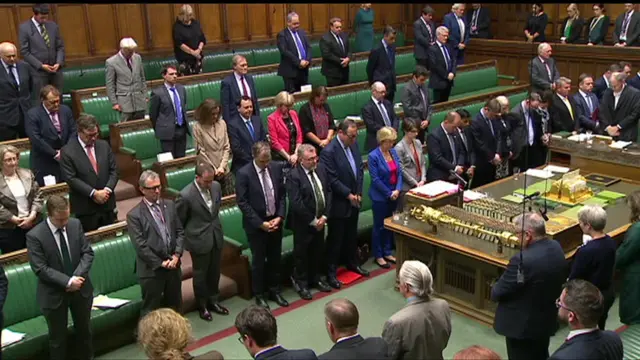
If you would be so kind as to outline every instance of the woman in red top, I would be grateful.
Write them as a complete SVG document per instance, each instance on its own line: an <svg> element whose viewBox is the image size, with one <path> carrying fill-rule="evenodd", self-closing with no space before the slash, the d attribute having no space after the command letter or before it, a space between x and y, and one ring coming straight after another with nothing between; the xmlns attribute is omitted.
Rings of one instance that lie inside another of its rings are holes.
<svg viewBox="0 0 640 360"><path fill-rule="evenodd" d="M318 157L321 150L330 143L336 130L336 126L334 120L330 107L326 102L328 95L327 87L322 86L314 87L310 95L309 101L302 106L299 111L299 116L301 125L305 138L304 142L311 144L315 147Z"/></svg>
<svg viewBox="0 0 640 360"><path fill-rule="evenodd" d="M299 121L297 112L291 109L295 101L294 96L285 91L281 91L275 98L275 102L276 110L268 116L268 130L270 138L271 148L275 160L279 160L288 162L290 167L295 165L297 161L296 151L302 142L303 138L302 130Z"/></svg>

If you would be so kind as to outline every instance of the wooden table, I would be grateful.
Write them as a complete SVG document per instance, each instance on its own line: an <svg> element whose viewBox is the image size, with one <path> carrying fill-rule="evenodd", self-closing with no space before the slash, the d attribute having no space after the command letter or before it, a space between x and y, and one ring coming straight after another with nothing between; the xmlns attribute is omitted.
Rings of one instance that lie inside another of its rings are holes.
<svg viewBox="0 0 640 360"><path fill-rule="evenodd" d="M395 233L396 255L398 260L397 273L405 260L419 260L428 265L433 275L436 295L447 300L453 310L488 325L492 325L496 304L490 300L491 284L498 279L508 264L510 257L516 254L518 250L505 248L502 254L497 253L493 244L480 240L473 247L456 242L456 238L443 238L436 234L429 232L428 225L410 216L405 226L405 218L402 213L397 220L388 217L385 221L385 227ZM605 232L620 241L629 227L629 210L623 200L606 207L609 216ZM529 185L544 180L535 178L521 174L518 180L509 177L481 187L475 190L485 192L495 198L500 198L524 186L525 182ZM639 188L640 182L625 179L606 188L613 191L629 193ZM576 248L565 250L565 256L568 260L574 256ZM549 182L561 176L555 175ZM534 211L538 210L534 205Z"/></svg>

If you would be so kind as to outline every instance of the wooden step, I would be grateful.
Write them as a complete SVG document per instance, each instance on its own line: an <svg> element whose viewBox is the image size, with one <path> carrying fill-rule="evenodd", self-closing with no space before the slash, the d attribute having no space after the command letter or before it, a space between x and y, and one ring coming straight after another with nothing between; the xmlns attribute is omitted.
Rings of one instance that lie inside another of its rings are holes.
<svg viewBox="0 0 640 360"><path fill-rule="evenodd" d="M140 196L137 191L136 186L125 181L119 180L116 186L115 191L116 201L126 200L132 198Z"/></svg>

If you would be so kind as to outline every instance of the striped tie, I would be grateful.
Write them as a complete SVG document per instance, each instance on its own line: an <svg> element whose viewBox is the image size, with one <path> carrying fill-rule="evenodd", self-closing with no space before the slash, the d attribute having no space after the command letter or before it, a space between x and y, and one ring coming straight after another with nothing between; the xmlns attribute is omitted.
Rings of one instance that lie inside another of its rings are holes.
<svg viewBox="0 0 640 360"><path fill-rule="evenodd" d="M48 48L49 46L50 48L50 40L49 35L44 25L44 23L42 23L41 25L40 23L41 34Z"/></svg>

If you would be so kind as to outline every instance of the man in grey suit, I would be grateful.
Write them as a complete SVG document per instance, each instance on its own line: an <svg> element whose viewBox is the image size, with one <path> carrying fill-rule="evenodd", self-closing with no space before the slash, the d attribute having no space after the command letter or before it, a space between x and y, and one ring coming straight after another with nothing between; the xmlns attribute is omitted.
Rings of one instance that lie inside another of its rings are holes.
<svg viewBox="0 0 640 360"><path fill-rule="evenodd" d="M33 7L34 16L20 25L19 30L20 51L22 56L32 69L33 83L32 100L36 105L38 102L38 95L42 87L46 85L52 85L61 90L63 89L63 76L62 69L65 59L64 44L61 36L59 27L55 22L47 21L49 16L49 4L35 4Z"/></svg>
<svg viewBox="0 0 640 360"><path fill-rule="evenodd" d="M187 94L183 85L176 83L178 75L177 69L175 65L168 65L163 68L161 73L165 81L163 85L153 90L151 96L150 113L150 117L156 136L160 141L161 148L162 152L171 152L174 159L184 157L186 150L187 135L190 131L187 122L186 108L187 100Z"/></svg>
<svg viewBox="0 0 640 360"><path fill-rule="evenodd" d="M141 286L143 302L141 312L141 317L154 310L163 307L169 307L180 313L182 303L181 288L181 275L180 260L183 250L184 234L183 229L177 214L177 210L174 201L160 198L161 188L159 175L155 171L147 170L141 174L139 181L139 187L144 199L127 214L127 223L129 236L136 250L136 271Z"/></svg>
<svg viewBox="0 0 640 360"><path fill-rule="evenodd" d="M46 203L48 219L41 222L26 234L27 249L30 265L38 279L36 298L47 323L49 340L49 360L65 360L70 358L67 348L68 311L72 315L76 338L74 343L77 349L78 360L93 359L93 353L90 320L93 297L93 289L89 275L93 260L94 254L89 242L85 237L80 221L70 217L70 207L67 199L59 195L51 195Z"/></svg>
<svg viewBox="0 0 640 360"><path fill-rule="evenodd" d="M550 44L546 43L541 43L537 48L538 55L528 63L528 67L531 79L532 91L540 93L550 89L555 91L555 82L560 76L558 69L557 69L555 60L551 57L552 53L552 48Z"/></svg>
<svg viewBox="0 0 640 360"><path fill-rule="evenodd" d="M226 316L230 311L218 303L220 270L224 240L221 222L218 216L221 203L221 184L214 180L215 170L210 164L200 163L196 166L196 174L195 181L185 187L180 193L176 201L177 212L185 232L185 249L190 252L193 264L193 288L198 307L199 315L203 320L212 321L212 317L209 310Z"/></svg>
<svg viewBox="0 0 640 360"><path fill-rule="evenodd" d="M427 69L423 66L417 65L413 73L412 79L405 87L401 99L405 118L415 123L419 131L417 138L423 145L425 141L425 136L428 131L432 109L429 97L429 92L426 86L426 81L428 74Z"/></svg>
<svg viewBox="0 0 640 360"><path fill-rule="evenodd" d="M449 306L445 300L433 297L433 279L430 270L424 263L414 260L404 261L399 272L399 291L407 301L406 305L392 316L385 324L383 329L382 338L387 342L391 359L418 359L443 360L442 352L447 346L451 331L451 314Z"/></svg>
<svg viewBox="0 0 640 360"><path fill-rule="evenodd" d="M121 121L136 120L144 118L145 112L147 108L147 89L144 69L140 55L135 52L137 45L135 41L131 38L123 38L120 42L120 51L106 60L105 67L105 84L108 97L112 105L112 109L121 113Z"/></svg>
<svg viewBox="0 0 640 360"><path fill-rule="evenodd" d="M28 64L18 60L16 46L9 42L4 42L0 44L0 141L12 140L26 137L25 126L25 121L26 115L32 104L33 78Z"/></svg>

